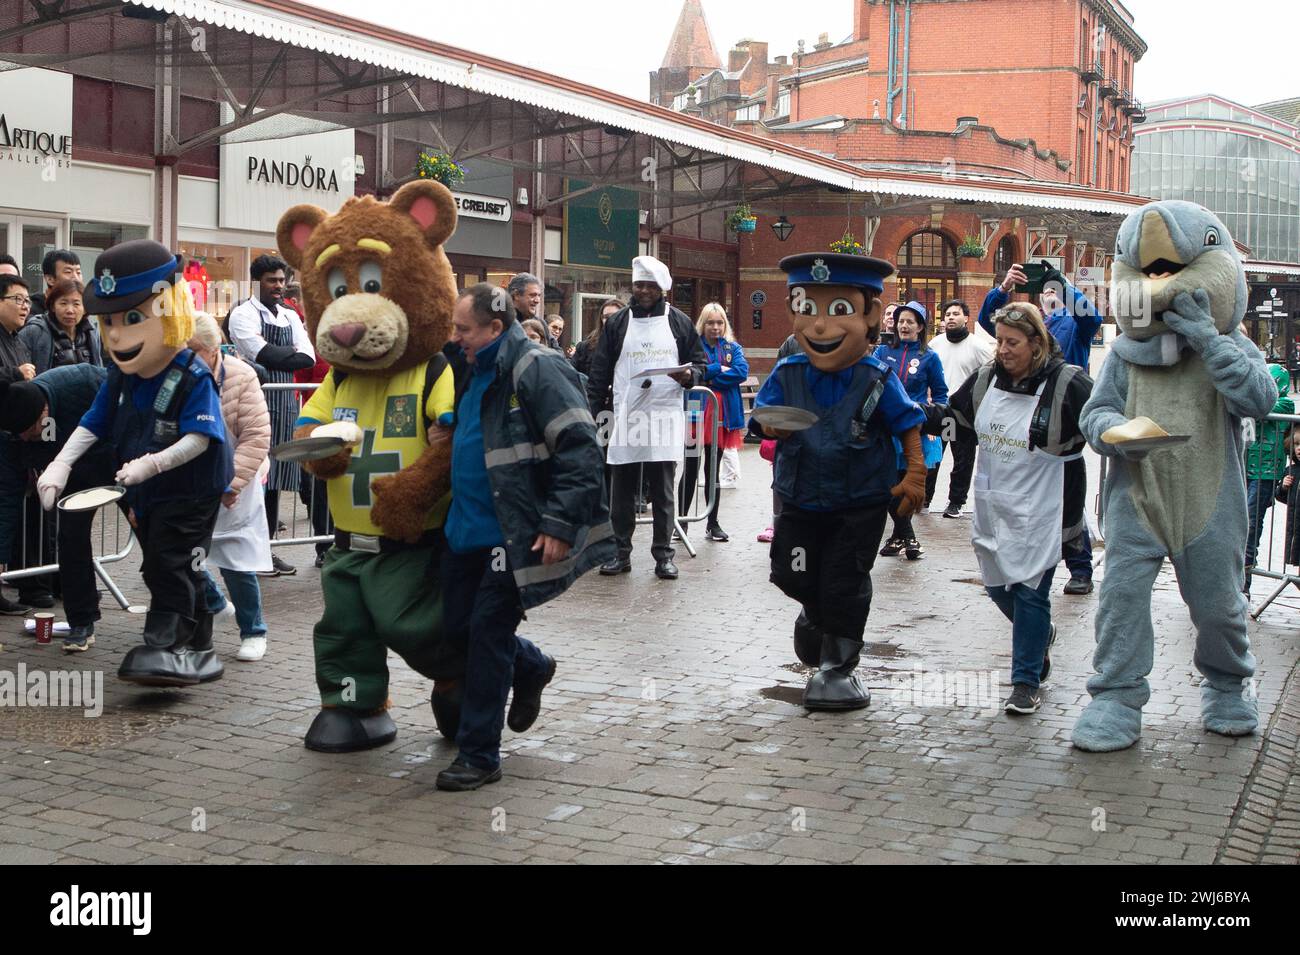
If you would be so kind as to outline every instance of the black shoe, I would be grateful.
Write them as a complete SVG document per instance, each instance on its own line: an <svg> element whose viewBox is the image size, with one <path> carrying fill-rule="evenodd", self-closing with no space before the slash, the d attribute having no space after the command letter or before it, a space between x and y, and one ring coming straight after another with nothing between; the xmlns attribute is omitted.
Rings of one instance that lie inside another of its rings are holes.
<svg viewBox="0 0 1300 955"><path fill-rule="evenodd" d="M870 704L870 695L855 672L863 645L863 641L836 637L825 633L822 643L821 659L818 672L812 675L807 684L803 696L802 705L808 710L846 710L862 708Z"/></svg>
<svg viewBox="0 0 1300 955"><path fill-rule="evenodd" d="M716 525L707 529L706 536L708 540L719 542L729 542L729 535L718 526Z"/></svg>
<svg viewBox="0 0 1300 955"><path fill-rule="evenodd" d="M461 680L436 680L430 700L436 726L441 736L450 741L455 741L458 733L464 696L464 686Z"/></svg>
<svg viewBox="0 0 1300 955"><path fill-rule="evenodd" d="M0 615L9 615L13 616L24 615L32 609L21 602L12 601L0 594Z"/></svg>
<svg viewBox="0 0 1300 955"><path fill-rule="evenodd" d="M1055 624L1051 624L1050 627L1048 644L1044 654L1044 660L1042 668L1040 672L1040 682L1045 681L1050 673L1052 664L1051 665L1050 651L1056 640L1057 636L1057 628Z"/></svg>
<svg viewBox="0 0 1300 955"><path fill-rule="evenodd" d="M285 533L288 530L287 525L282 521L277 522L277 527L276 531L277 535Z"/></svg>
<svg viewBox="0 0 1300 955"><path fill-rule="evenodd" d="M550 656L543 654L545 668L539 680L515 686L506 721L508 727L515 733L522 733L531 727L539 715L543 689L553 680L557 666L556 661Z"/></svg>
<svg viewBox="0 0 1300 955"><path fill-rule="evenodd" d="M961 506L950 503L943 512L942 516L945 518L951 518L953 519L960 518L961 514Z"/></svg>
<svg viewBox="0 0 1300 955"><path fill-rule="evenodd" d="M1091 579L1081 577L1077 575L1073 575L1067 584L1063 587L1063 593L1069 595L1084 595L1092 593L1094 586Z"/></svg>
<svg viewBox="0 0 1300 955"><path fill-rule="evenodd" d="M1038 689L1024 684L1015 684L1011 694L1004 704L1004 710L1009 713L1024 714L1032 714L1040 708L1042 700Z"/></svg>
<svg viewBox="0 0 1300 955"><path fill-rule="evenodd" d="M397 737L397 729L386 709L366 714L335 707L320 709L304 739L305 748L318 752L337 753L359 751L391 743Z"/></svg>
<svg viewBox="0 0 1300 955"><path fill-rule="evenodd" d="M88 625L73 627L63 641L63 649L65 653L71 653L84 652L95 644L94 627L93 623Z"/></svg>
<svg viewBox="0 0 1300 955"><path fill-rule="evenodd" d="M273 555L272 560L273 567L278 575L292 575L296 574L296 567L288 563L282 558L277 555Z"/></svg>
<svg viewBox="0 0 1300 955"><path fill-rule="evenodd" d="M55 601L52 595L49 591L37 591L27 592L19 591L18 599L20 603L25 604L32 608L45 609L53 608L55 605Z"/></svg>
<svg viewBox="0 0 1300 955"><path fill-rule="evenodd" d="M314 567L318 569L322 568L324 561L325 557L324 553L319 553L315 558L314 563Z"/></svg>
<svg viewBox="0 0 1300 955"><path fill-rule="evenodd" d="M484 785L499 781L502 777L502 771L500 766L490 770L476 768L458 757L449 767L438 774L436 781L436 787L441 790L450 791L474 791Z"/></svg>
<svg viewBox="0 0 1300 955"><path fill-rule="evenodd" d="M636 503L636 512L639 516L647 513L649 509L648 505L643 500Z"/></svg>
<svg viewBox="0 0 1300 955"><path fill-rule="evenodd" d="M683 538L680 532L676 530L674 530L671 535L670 542L675 543L682 542Z"/></svg>
<svg viewBox="0 0 1300 955"><path fill-rule="evenodd" d="M675 564L670 560L664 560L656 562L655 575L661 579L670 580L674 580L678 578L678 570Z"/></svg>
<svg viewBox="0 0 1300 955"><path fill-rule="evenodd" d="M903 549L905 543L901 538L891 538L879 552L880 556L889 557L896 557Z"/></svg>
<svg viewBox="0 0 1300 955"><path fill-rule="evenodd" d="M613 576L624 573L630 572L632 568L630 558L615 558L601 565L599 569L599 574L607 576Z"/></svg>
<svg viewBox="0 0 1300 955"><path fill-rule="evenodd" d="M905 555L908 560L920 560L923 556L923 550L918 540L913 538L905 541L904 545L905 551Z"/></svg>

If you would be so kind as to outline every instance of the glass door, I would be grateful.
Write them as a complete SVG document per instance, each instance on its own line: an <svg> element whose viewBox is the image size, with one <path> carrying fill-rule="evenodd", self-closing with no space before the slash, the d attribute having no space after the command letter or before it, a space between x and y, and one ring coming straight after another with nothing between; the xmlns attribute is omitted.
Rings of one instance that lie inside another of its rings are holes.
<svg viewBox="0 0 1300 955"><path fill-rule="evenodd" d="M21 272L33 293L44 292L44 287L42 266L44 257L49 251L62 247L64 224L62 219L5 215L0 217L0 250L11 254L18 262Z"/></svg>

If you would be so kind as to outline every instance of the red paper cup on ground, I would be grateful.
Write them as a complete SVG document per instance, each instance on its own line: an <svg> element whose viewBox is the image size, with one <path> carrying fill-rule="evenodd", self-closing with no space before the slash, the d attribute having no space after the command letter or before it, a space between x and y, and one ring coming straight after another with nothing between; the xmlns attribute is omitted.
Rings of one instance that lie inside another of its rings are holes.
<svg viewBox="0 0 1300 955"><path fill-rule="evenodd" d="M55 614L48 612L39 612L34 614L36 643L41 644L48 644L52 643Z"/></svg>

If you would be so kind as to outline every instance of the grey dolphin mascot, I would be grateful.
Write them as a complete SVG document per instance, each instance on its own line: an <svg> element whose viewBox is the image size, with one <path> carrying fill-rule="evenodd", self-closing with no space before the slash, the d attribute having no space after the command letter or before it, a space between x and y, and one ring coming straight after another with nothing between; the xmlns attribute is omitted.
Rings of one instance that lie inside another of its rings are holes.
<svg viewBox="0 0 1300 955"><path fill-rule="evenodd" d="M1171 560L1196 633L1194 662L1201 675L1202 724L1206 730L1231 737L1254 733L1259 719L1251 679L1256 668L1247 633L1247 601L1243 593L1247 518L1242 421L1269 414L1278 394L1260 350L1238 329L1248 303L1244 266L1225 225L1205 207L1185 201L1159 201L1132 212L1119 229L1112 275L1112 303L1120 330L1080 419L1088 444L1111 461L1104 487L1105 576L1100 590L1093 675L1086 684L1092 699L1073 728L1073 745L1088 752L1126 749L1138 741L1153 661L1152 586L1165 558ZM1188 442L1155 448L1145 453L1103 440L1104 433L1143 415L1172 435L1190 435Z"/></svg>

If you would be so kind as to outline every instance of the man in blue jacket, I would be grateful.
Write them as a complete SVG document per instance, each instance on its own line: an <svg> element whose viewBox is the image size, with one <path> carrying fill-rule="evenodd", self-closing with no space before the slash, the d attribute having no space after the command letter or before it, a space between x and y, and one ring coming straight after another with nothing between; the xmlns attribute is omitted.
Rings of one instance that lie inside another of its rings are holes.
<svg viewBox="0 0 1300 955"><path fill-rule="evenodd" d="M1046 327L1059 344L1066 362L1080 367L1090 375L1091 342L1103 320L1094 304L1059 271L1043 261L1046 270L1039 303ZM1071 578L1064 588L1064 594L1083 595L1093 592L1091 543L1085 516L1080 527L1064 528L1063 556L1071 573ZM991 334L995 334L992 314L1009 303L1014 286L1028 284L1028 278L1020 264L1013 264L999 286L994 287L986 296L978 317L980 325ZM1073 496L1086 497L1086 464L1081 458L1066 464L1064 477L1066 500Z"/></svg>
<svg viewBox="0 0 1300 955"><path fill-rule="evenodd" d="M542 691L555 675L557 662L515 631L525 611L556 597L584 573L615 555L613 532L603 497L602 453L579 378L561 352L531 344L498 288L481 283L461 291L452 317L453 341L462 346L470 371L457 404L451 468L452 502L444 527L447 545L440 569L445 637L465 649L466 674L455 761L436 778L439 790L472 790L501 779L500 741L503 719L516 734L526 731L539 715ZM504 705L513 686L513 699L507 716Z"/></svg>

